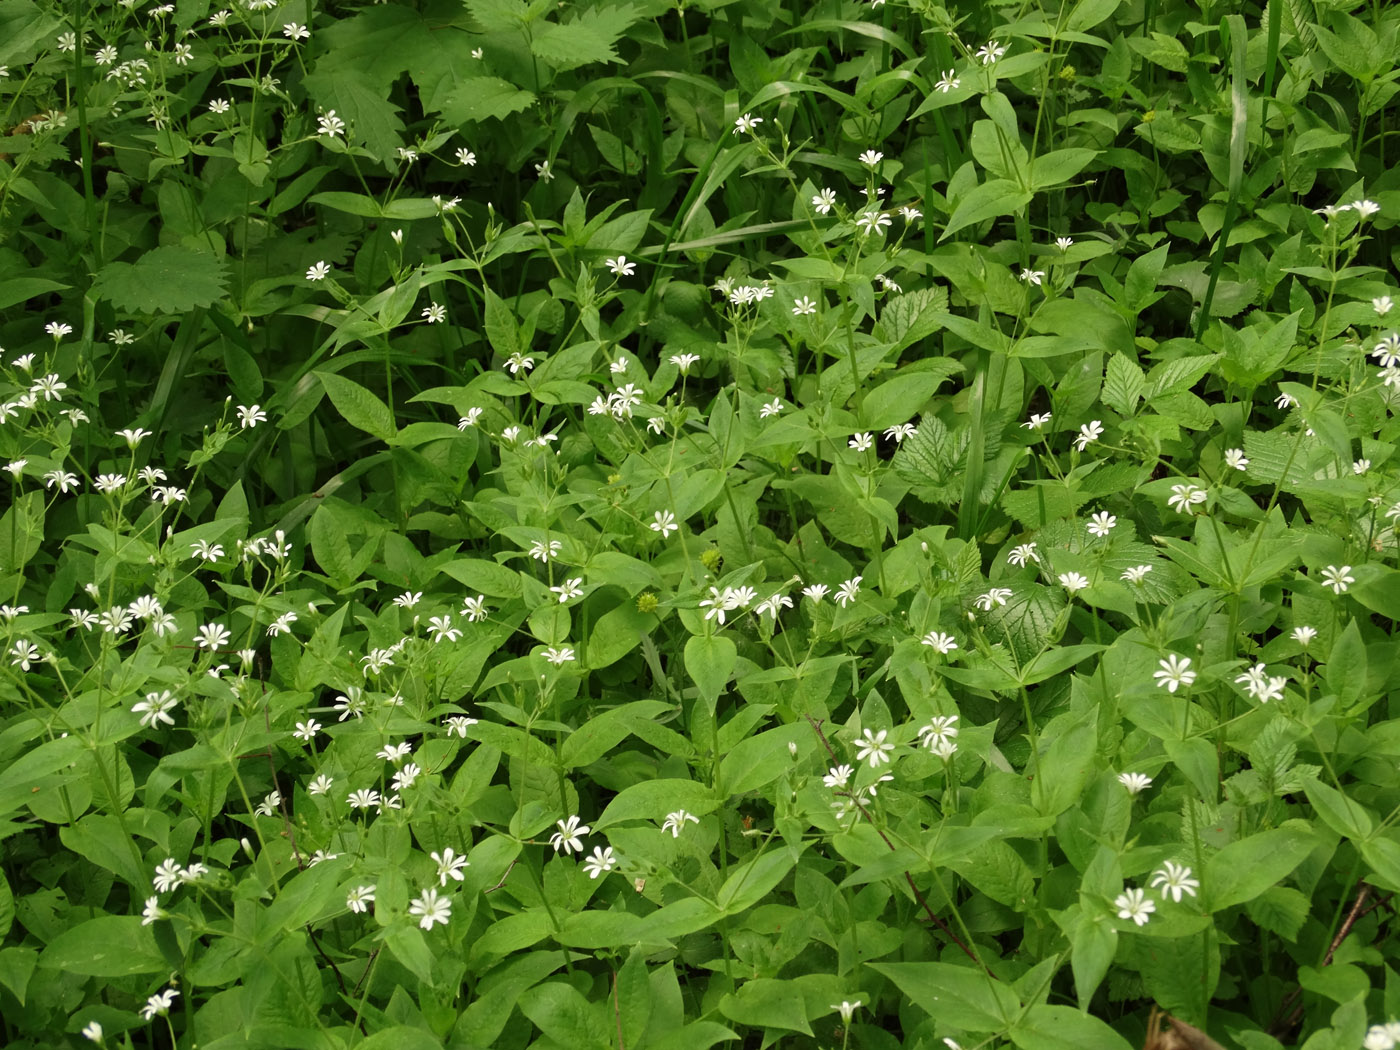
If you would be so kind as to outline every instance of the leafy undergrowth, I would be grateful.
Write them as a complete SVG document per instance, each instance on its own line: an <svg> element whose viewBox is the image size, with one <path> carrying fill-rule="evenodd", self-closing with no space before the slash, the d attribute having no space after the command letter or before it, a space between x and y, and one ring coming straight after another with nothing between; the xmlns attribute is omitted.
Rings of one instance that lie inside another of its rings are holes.
<svg viewBox="0 0 1400 1050"><path fill-rule="evenodd" d="M1232 1049L1389 1050L1400 1038L1394 893L1400 890L1399 336L1391 328L1400 173L1392 164L1400 10L1381 3L1042 0L1005 4L446 0L370 5L242 0L237 5L0 1L0 450L10 494L0 524L0 1019L6 1047L395 1048L1020 1047L1119 1050L1158 1036L1154 1005Z"/></svg>

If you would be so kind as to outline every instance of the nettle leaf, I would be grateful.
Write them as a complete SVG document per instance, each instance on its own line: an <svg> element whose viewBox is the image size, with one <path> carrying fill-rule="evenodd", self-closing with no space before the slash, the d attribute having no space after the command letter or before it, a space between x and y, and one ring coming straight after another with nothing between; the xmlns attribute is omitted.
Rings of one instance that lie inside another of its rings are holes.
<svg viewBox="0 0 1400 1050"><path fill-rule="evenodd" d="M322 110L335 110L338 116L346 122L346 139L362 145L381 160L389 158L400 144L405 125L398 115L401 111L385 97L387 89L379 86L369 79L343 71L322 72L318 70L307 76L304 82L307 91Z"/></svg>
<svg viewBox="0 0 1400 1050"><path fill-rule="evenodd" d="M583 12L567 24L545 23L534 31L530 44L532 53L559 70L568 70L592 63L617 62L619 58L613 46L628 28L639 19L639 11L629 3L620 6L594 8Z"/></svg>
<svg viewBox="0 0 1400 1050"><path fill-rule="evenodd" d="M914 290L894 297L884 303L874 335L880 340L891 343L897 352L938 330L942 324L940 316L947 309L948 299L947 291L940 287ZM960 371L962 366L950 361Z"/></svg>
<svg viewBox="0 0 1400 1050"><path fill-rule="evenodd" d="M18 64L32 61L38 48L48 46L59 31L61 23L29 0L0 0L0 64L13 63Z"/></svg>
<svg viewBox="0 0 1400 1050"><path fill-rule="evenodd" d="M471 121L479 122L491 119L500 119L512 113L527 109L535 103L534 94L497 77L473 77L459 85L441 103L442 119L449 123L459 124Z"/></svg>
<svg viewBox="0 0 1400 1050"><path fill-rule="evenodd" d="M223 261L209 253L178 245L169 245L152 249L141 256L135 263L110 262L100 270L93 284L93 293L125 311L132 312L176 314L210 306L226 294L227 276Z"/></svg>
<svg viewBox="0 0 1400 1050"><path fill-rule="evenodd" d="M1102 396L1103 403L1125 417L1133 417L1145 385L1145 380L1142 370L1138 364L1122 354L1113 354L1108 361Z"/></svg>
<svg viewBox="0 0 1400 1050"><path fill-rule="evenodd" d="M468 0L467 5L472 17L486 33L520 30L531 18L531 8L522 0Z"/></svg>

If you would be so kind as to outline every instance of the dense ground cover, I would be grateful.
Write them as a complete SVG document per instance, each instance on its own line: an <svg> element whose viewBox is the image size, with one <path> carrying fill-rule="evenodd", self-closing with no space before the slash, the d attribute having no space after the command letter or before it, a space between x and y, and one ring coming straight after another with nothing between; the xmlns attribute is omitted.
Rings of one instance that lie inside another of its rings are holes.
<svg viewBox="0 0 1400 1050"><path fill-rule="evenodd" d="M1399 336L1395 332L1397 10L1377 0L906 2L424 0L421 4L0 1L0 456L9 489L0 531L0 1019L5 1047L600 1048L747 1046L1122 1048L1144 1042L1155 1004L1229 1047L1389 1048L1400 1036L1393 893L1400 890Z"/></svg>

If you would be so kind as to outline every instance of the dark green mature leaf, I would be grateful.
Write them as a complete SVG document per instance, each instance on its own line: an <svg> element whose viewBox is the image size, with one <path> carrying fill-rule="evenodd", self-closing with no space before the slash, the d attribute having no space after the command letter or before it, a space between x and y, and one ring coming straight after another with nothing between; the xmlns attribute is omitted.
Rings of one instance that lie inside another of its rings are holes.
<svg viewBox="0 0 1400 1050"><path fill-rule="evenodd" d="M31 62L39 46L48 46L59 31L61 23L30 0L0 0L0 64L15 64Z"/></svg>
<svg viewBox="0 0 1400 1050"><path fill-rule="evenodd" d="M55 937L40 954L39 967L78 975L110 978L159 973L168 969L168 964L156 944L150 929L142 925L141 916L107 915L81 922Z"/></svg>
<svg viewBox="0 0 1400 1050"><path fill-rule="evenodd" d="M535 103L535 96L532 92L521 89L502 79L483 76L465 80L441 101L442 118L453 125L503 118L510 114L527 109Z"/></svg>
<svg viewBox="0 0 1400 1050"><path fill-rule="evenodd" d="M1018 999L1010 987L978 969L938 962L915 963L870 963L869 968L894 982L907 999L936 1021L972 1032L1003 1032L1016 1017L1019 1007Z"/></svg>
<svg viewBox="0 0 1400 1050"><path fill-rule="evenodd" d="M1202 881L1202 892L1212 913L1253 899L1288 876L1318 844L1315 832L1303 821L1291 821L1282 826L1255 834L1227 846L1208 861Z"/></svg>
<svg viewBox="0 0 1400 1050"><path fill-rule="evenodd" d="M640 18L640 11L629 3L616 6L590 8L582 12L567 24L548 23L538 26L531 36L531 50L538 57L560 70L573 69L586 64L619 61L614 45L626 30Z"/></svg>
<svg viewBox="0 0 1400 1050"><path fill-rule="evenodd" d="M349 71L320 71L316 71L304 78L306 89L321 110L335 112L346 124L346 136L349 141L362 145L380 160L389 160L401 143L405 126L399 115L400 109L388 100L385 88L366 78Z"/></svg>
<svg viewBox="0 0 1400 1050"><path fill-rule="evenodd" d="M109 262L100 270L93 284L93 293L125 311L176 314L212 305L226 293L227 276L223 262L212 254L177 245L168 245L147 251L135 263Z"/></svg>
<svg viewBox="0 0 1400 1050"><path fill-rule="evenodd" d="M1131 1043L1102 1020L1066 1006L1038 1005L1030 1008L1009 1034L1013 1042L1024 1050L1131 1050Z"/></svg>

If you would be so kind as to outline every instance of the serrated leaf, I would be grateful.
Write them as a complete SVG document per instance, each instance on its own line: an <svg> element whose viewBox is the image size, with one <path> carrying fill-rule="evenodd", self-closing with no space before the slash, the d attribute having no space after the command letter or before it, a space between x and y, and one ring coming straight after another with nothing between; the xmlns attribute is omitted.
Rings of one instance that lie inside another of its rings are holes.
<svg viewBox="0 0 1400 1050"><path fill-rule="evenodd" d="M876 338L889 343L898 351L936 331L943 325L938 315L947 309L948 297L946 289L935 287L904 293L886 301L881 311L879 323L875 332ZM959 370L962 366L950 361Z"/></svg>
<svg viewBox="0 0 1400 1050"><path fill-rule="evenodd" d="M629 3L620 6L592 8L583 12L567 24L546 23L537 27L532 35L530 44L532 53L558 70L568 70L592 63L615 62L620 61L613 45L638 18L637 10Z"/></svg>
<svg viewBox="0 0 1400 1050"><path fill-rule="evenodd" d="M1156 365L1146 377L1147 390L1145 396L1150 400L1164 394L1185 390L1200 380L1220 358L1220 353L1179 358Z"/></svg>
<svg viewBox="0 0 1400 1050"><path fill-rule="evenodd" d="M489 33L518 30L526 24L529 14L529 6L522 0L468 0L467 5L472 17L480 26L483 31Z"/></svg>
<svg viewBox="0 0 1400 1050"><path fill-rule="evenodd" d="M499 78L491 77L474 77L464 82L449 94L442 104L442 118L450 124L459 124L471 121L479 122L491 119L500 119L510 114L529 108L535 102L535 95Z"/></svg>
<svg viewBox="0 0 1400 1050"><path fill-rule="evenodd" d="M212 254L177 245L167 245L147 251L135 263L113 262L106 264L99 272L93 286L94 293L123 310L131 312L176 314L210 306L225 295L227 277L223 262Z"/></svg>
<svg viewBox="0 0 1400 1050"><path fill-rule="evenodd" d="M1311 900L1293 887L1274 886L1246 904L1246 912L1253 921L1262 928L1275 934L1292 943L1311 912Z"/></svg>
<svg viewBox="0 0 1400 1050"><path fill-rule="evenodd" d="M334 110L346 124L345 134L348 141L362 145L381 160L389 158L400 144L404 125L398 114L401 110L386 99L387 88L381 88L368 79L342 72L321 72L317 71L307 76L304 82L307 92L322 110Z"/></svg>

